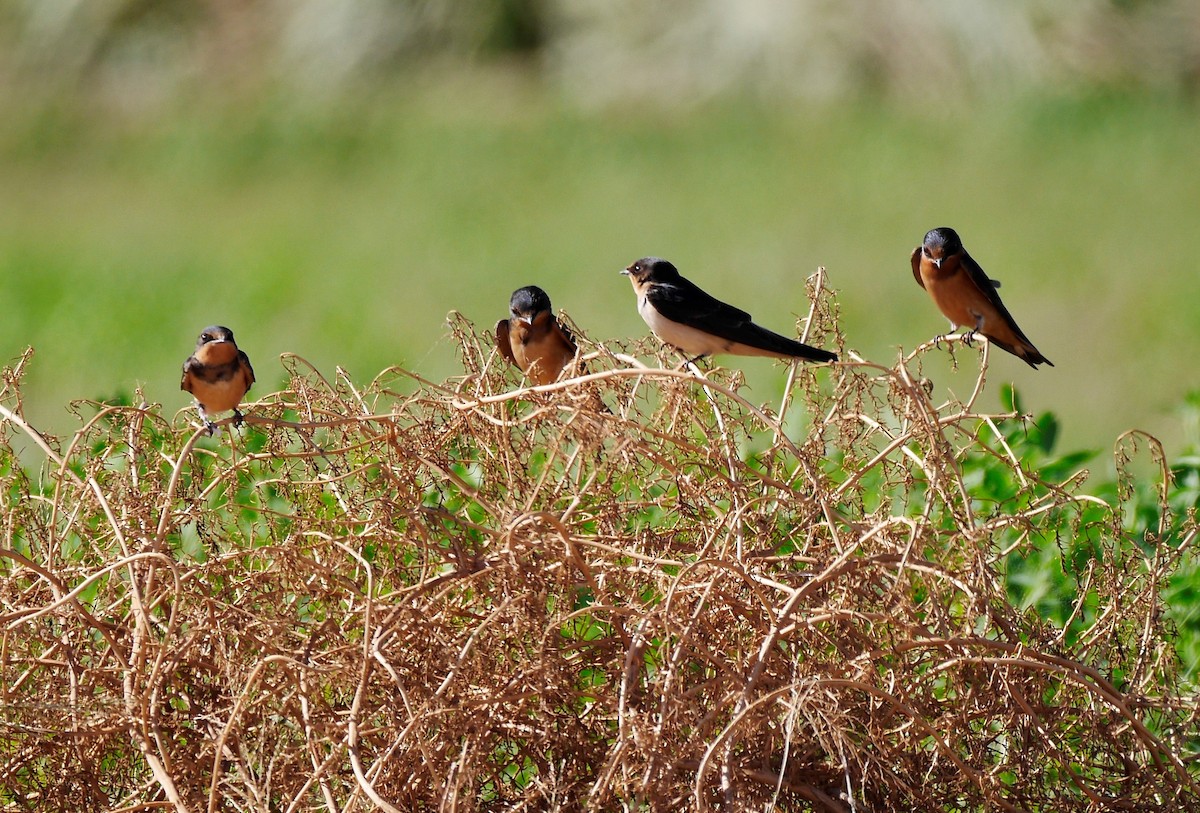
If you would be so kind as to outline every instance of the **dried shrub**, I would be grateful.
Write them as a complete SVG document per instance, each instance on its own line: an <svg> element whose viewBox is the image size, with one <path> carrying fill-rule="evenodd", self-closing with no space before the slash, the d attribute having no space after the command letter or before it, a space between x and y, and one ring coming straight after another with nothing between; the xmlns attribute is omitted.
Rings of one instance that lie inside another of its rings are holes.
<svg viewBox="0 0 1200 813"><path fill-rule="evenodd" d="M1070 810L1197 809L1196 705L1182 687L1159 592L1197 533L1192 519L1170 517L1164 496L1159 539L1130 533L1119 508L1082 493L1078 477L1049 482L1015 450L1037 428L1019 414L981 415L971 399L936 404L919 370L927 345L890 367L853 359L833 368L797 367L778 411L742 399L736 371L645 366L652 344L587 343L586 374L545 387L520 389L481 331L451 316L466 375L438 385L396 368L362 388L284 355L291 386L252 405L246 426L209 441L183 412L167 418L157 406L101 406L70 439L43 438L21 418L19 381L28 356L6 372L2 400L4 542L0 795L7 809L355 810L554 809ZM1079 589L1062 625L1011 604L1003 578L1010 555L1058 544ZM834 300L820 288L805 328L833 345ZM16 447L44 456L44 466L21 469Z"/></svg>

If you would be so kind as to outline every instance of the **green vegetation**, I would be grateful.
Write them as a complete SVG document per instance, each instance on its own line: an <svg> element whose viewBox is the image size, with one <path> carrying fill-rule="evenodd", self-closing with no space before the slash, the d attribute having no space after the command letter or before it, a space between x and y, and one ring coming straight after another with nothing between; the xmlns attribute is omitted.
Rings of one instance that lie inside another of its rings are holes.
<svg viewBox="0 0 1200 813"><path fill-rule="evenodd" d="M0 669L0 807L25 810L176 809L451 808L822 809L921 810L1200 809L1200 564L1194 554L1200 486L1200 274L1195 0L1006 5L669 4L638 9L535 0L198 4L118 0L104 4L18 2L0 14L0 367ZM668 257L700 284L783 332L817 300L809 328L846 363L797 373L758 360L693 376L663 368L618 269L645 253ZM930 226L953 225L1055 368L1034 372L1005 354L923 346L945 323L909 274L908 253ZM486 336L516 286L538 283L582 330L591 376L542 392L517 391ZM177 376L200 327L231 325L259 372L246 427L213 440L196 435ZM803 282L820 265L837 297Z"/></svg>
<svg viewBox="0 0 1200 813"><path fill-rule="evenodd" d="M1081 485L1093 452L1062 453L1054 414L1027 415L1014 390L1000 386L1001 412L931 399L922 372L944 352L927 346L891 367L864 362L799 369L781 416L741 397L741 372L717 367L704 374L636 365L607 351L649 359L651 342L585 344L589 375L531 392L498 359L485 332L458 318L450 326L465 376L438 386L393 368L366 385L286 359L287 386L249 408L245 428L214 438L154 407L101 406L69 440L40 440L16 413L23 370L7 370L1 398L0 495L10 534L0 553L0 602L5 634L4 803L33 810L123 808L164 800L192 809L269 797L275 807L342 806L360 796L382 809L570 805L843 809L843 791L870 810L1080 810L1099 801L1118 809L1179 810L1200 804L1195 539L1200 466L1183 456L1170 481L1156 440L1138 435L1121 442L1115 482ZM811 286L813 341L841 347L832 294ZM37 472L20 468L15 446L45 443ZM1146 455L1165 469L1158 478L1132 474Z"/></svg>
<svg viewBox="0 0 1200 813"><path fill-rule="evenodd" d="M823 264L841 292L841 325L851 349L884 360L946 328L943 319L910 277L907 254L932 225L954 225L988 272L1004 281L1006 300L1025 330L1059 366L1034 373L1015 360L997 358L994 374L1017 383L1031 406L1058 414L1070 446L1101 448L1126 429L1143 428L1162 438L1173 455L1186 443L1174 408L1197 383L1178 362L1200 349L1195 177L1200 176L1195 109L1154 96L1028 99L985 108L966 102L936 111L882 105L744 105L722 102L684 112L629 104L581 113L518 77L474 74L461 80L416 81L314 108L294 102L200 104L170 113L98 117L71 106L12 110L0 125L0 303L0 355L12 359L30 344L39 352L25 388L27 413L41 425L64 432L72 423L60 406L72 397L134 392L173 411L188 402L177 386L178 368L204 324L227 323L251 355L266 389L282 380L277 354L297 352L331 375L338 364L356 379L398 362L436 380L459 372L443 321L452 308L482 324L500 317L513 288L536 282L597 341L645 335L619 267L648 252L668 257L705 287L751 310L764 324L783 330L806 308L799 281ZM965 395L974 373L928 362L937 393ZM772 400L783 382L777 370L748 367L751 401Z"/></svg>

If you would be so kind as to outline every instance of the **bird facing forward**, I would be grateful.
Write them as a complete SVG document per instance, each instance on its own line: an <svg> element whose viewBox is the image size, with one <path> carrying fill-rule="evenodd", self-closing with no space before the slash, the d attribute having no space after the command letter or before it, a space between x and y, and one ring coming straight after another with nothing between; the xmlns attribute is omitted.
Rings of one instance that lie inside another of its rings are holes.
<svg viewBox="0 0 1200 813"><path fill-rule="evenodd" d="M256 380L247 354L238 348L232 330L223 326L211 326L204 329L199 336L194 353L184 362L180 388L192 394L196 398L198 413L211 436L217 428L209 417L210 413L232 410L235 425L239 425L244 418L238 408L242 398Z"/></svg>
<svg viewBox="0 0 1200 813"><path fill-rule="evenodd" d="M990 278L964 248L958 234L951 228L941 227L928 231L922 244L914 249L911 255L912 270L916 282L927 290L934 302L951 323L952 329L968 327L963 339L968 346L976 333L982 333L990 342L1023 360L1035 369L1042 363L1054 366L1030 341L1016 323L997 293L1000 283Z"/></svg>
<svg viewBox="0 0 1200 813"><path fill-rule="evenodd" d="M495 328L497 346L501 354L521 370L536 387L557 381L563 370L574 360L577 348L573 336L554 316L549 296L538 286L526 286L515 291L510 298L510 318L498 321Z"/></svg>

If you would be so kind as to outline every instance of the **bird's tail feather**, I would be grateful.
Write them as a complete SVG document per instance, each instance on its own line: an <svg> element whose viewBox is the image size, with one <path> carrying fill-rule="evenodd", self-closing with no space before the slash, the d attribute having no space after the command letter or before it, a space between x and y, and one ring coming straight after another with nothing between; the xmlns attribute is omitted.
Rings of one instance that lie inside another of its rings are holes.
<svg viewBox="0 0 1200 813"><path fill-rule="evenodd" d="M1046 364L1052 367L1056 366L1038 350L1035 346L1028 342L1023 342L1019 344L1014 344L989 336L987 338L989 342L1014 355L1029 364L1035 370L1039 364Z"/></svg>
<svg viewBox="0 0 1200 813"><path fill-rule="evenodd" d="M838 357L836 353L813 347L773 332L753 323L753 344L769 352L789 357L795 357L820 362L836 361Z"/></svg>

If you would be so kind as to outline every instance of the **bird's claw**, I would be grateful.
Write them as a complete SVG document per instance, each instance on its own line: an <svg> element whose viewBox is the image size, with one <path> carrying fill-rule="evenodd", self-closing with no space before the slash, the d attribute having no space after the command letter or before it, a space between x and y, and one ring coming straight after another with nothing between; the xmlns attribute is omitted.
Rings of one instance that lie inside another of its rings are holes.
<svg viewBox="0 0 1200 813"><path fill-rule="evenodd" d="M215 434L219 432L219 428L216 423L209 420L205 419L204 424L207 434L210 437L214 436Z"/></svg>
<svg viewBox="0 0 1200 813"><path fill-rule="evenodd" d="M971 347L976 336L977 330L972 329L961 335L961 338L965 346Z"/></svg>
<svg viewBox="0 0 1200 813"><path fill-rule="evenodd" d="M233 411L233 423L235 427L240 428L244 422L244 418L242 414L239 410L235 409Z"/></svg>

